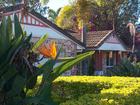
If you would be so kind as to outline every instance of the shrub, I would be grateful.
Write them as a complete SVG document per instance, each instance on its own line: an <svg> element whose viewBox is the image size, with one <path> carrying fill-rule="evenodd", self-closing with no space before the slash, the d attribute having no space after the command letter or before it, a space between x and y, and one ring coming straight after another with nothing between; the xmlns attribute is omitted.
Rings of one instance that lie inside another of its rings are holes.
<svg viewBox="0 0 140 105"><path fill-rule="evenodd" d="M85 95L84 95L80 97L77 99L70 100L60 104L61 105L140 105L140 96L135 94L136 95L125 96L117 94L87 94Z"/></svg>
<svg viewBox="0 0 140 105"><path fill-rule="evenodd" d="M122 105L124 102L124 100L122 96L116 95L104 94L106 95L96 94L87 94L80 97L81 98L71 100L61 104L62 105ZM120 99L121 97L121 101Z"/></svg>
<svg viewBox="0 0 140 105"><path fill-rule="evenodd" d="M91 76L71 76L69 77L60 77L54 81L53 86L53 96L55 100L61 102L62 105L128 105L130 104L125 104L130 102L133 103L134 101L136 104L132 104L133 105L138 105L139 101L135 102L135 101L136 100L138 100L139 96L140 82L140 78L124 77L109 77ZM86 103L88 104L85 104ZM99 103L101 104L98 104Z"/></svg>
<svg viewBox="0 0 140 105"><path fill-rule="evenodd" d="M107 70L105 74L111 76L125 76L136 77L140 77L140 63L133 64L127 59L122 59L122 62L121 60L120 64L117 65L112 68Z"/></svg>
<svg viewBox="0 0 140 105"><path fill-rule="evenodd" d="M82 95L89 93L96 93L96 94L100 93L102 89L107 88L109 88L111 85L107 83L99 82L98 81L92 82L87 80L83 81L82 80L80 81L59 81L54 83L54 87L53 89L55 93L54 94L55 98L57 98L61 97L60 101L61 100L64 100L76 98Z"/></svg>

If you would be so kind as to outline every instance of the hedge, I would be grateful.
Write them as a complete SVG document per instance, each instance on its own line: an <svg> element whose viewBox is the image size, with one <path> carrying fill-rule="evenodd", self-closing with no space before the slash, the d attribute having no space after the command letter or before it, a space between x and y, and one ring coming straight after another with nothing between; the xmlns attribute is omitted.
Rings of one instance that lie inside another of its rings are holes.
<svg viewBox="0 0 140 105"><path fill-rule="evenodd" d="M140 105L140 78L124 77L111 77L93 76L70 76L68 77L60 77L54 81L53 85L53 89L52 94L54 99L59 102L62 104L60 105ZM42 79L40 78L37 80L39 81Z"/></svg>

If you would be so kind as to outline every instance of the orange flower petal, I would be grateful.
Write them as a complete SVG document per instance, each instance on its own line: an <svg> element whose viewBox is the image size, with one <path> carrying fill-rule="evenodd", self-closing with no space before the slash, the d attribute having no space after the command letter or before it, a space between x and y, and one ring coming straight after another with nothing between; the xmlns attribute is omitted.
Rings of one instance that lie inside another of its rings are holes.
<svg viewBox="0 0 140 105"><path fill-rule="evenodd" d="M56 45L55 41L53 41L47 46L44 45L44 44L39 47L38 50L41 54L48 58L53 58L54 60L57 54Z"/></svg>

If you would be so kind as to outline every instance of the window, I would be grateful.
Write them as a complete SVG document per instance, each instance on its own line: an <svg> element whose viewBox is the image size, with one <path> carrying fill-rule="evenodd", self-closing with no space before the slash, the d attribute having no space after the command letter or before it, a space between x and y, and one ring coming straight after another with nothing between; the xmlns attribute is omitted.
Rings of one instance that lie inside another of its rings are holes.
<svg viewBox="0 0 140 105"><path fill-rule="evenodd" d="M114 56L113 52L106 52L106 66L113 66L114 64Z"/></svg>

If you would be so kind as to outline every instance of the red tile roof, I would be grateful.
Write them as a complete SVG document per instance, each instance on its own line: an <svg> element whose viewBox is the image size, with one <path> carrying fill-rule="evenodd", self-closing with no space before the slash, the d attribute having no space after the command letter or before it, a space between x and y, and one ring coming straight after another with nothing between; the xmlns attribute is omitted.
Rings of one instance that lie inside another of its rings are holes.
<svg viewBox="0 0 140 105"><path fill-rule="evenodd" d="M109 36L112 31L113 30L106 30L104 31L95 31L86 33L86 47L91 47L89 48L94 47L98 47L98 45L99 45ZM74 32L76 33L71 33L72 35L73 36L77 39L81 41L81 34L79 33Z"/></svg>
<svg viewBox="0 0 140 105"><path fill-rule="evenodd" d="M107 35L108 37L112 31L113 30L106 30L104 31L98 31L92 32L88 32L86 36L86 47L96 47L101 43L105 40L103 39L106 39Z"/></svg>

